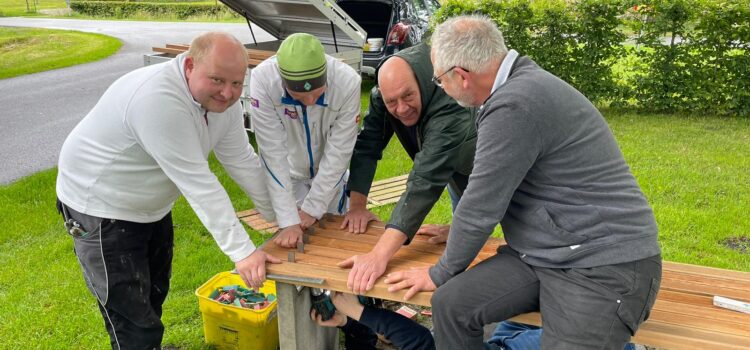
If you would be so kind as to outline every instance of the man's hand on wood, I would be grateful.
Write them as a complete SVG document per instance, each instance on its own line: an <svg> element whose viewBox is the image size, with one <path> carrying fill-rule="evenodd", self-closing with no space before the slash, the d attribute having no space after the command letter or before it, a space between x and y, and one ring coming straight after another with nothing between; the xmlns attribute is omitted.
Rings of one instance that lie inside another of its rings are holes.
<svg viewBox="0 0 750 350"><path fill-rule="evenodd" d="M423 291L434 291L437 287L431 279L429 275L429 268L414 268L409 270L399 271L391 273L386 276L385 283L389 285L388 290L389 292L393 292L408 288L410 289L404 294L404 301L408 300L418 292Z"/></svg>

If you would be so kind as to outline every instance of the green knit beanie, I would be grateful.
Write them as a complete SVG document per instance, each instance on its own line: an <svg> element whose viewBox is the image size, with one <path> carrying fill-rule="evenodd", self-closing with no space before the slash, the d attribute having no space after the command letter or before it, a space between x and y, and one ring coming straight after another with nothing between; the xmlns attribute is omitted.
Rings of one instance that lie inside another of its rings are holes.
<svg viewBox="0 0 750 350"><path fill-rule="evenodd" d="M287 89L296 92L307 92L324 86L326 82L326 69L327 65L324 50L320 41L314 36L304 33L295 33L286 38L280 46L276 54L278 66L281 76L285 83Z"/></svg>

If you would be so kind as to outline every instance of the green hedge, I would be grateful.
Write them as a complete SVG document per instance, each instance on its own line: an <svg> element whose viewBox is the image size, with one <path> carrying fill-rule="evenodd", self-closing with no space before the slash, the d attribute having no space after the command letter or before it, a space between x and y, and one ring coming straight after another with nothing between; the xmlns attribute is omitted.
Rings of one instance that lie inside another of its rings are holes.
<svg viewBox="0 0 750 350"><path fill-rule="evenodd" d="M632 0L508 0L448 0L433 18L433 25L458 14L483 13L493 19L504 33L508 46L532 58L543 67L573 85L595 102L617 106L634 106L643 110L674 112L681 111L750 116L750 0L663 0L638 3Z"/></svg>
<svg viewBox="0 0 750 350"><path fill-rule="evenodd" d="M71 3L71 9L79 13L90 16L103 17L128 18L138 13L145 13L157 17L175 17L181 19L185 19L192 16L221 17L228 16L238 16L232 10L221 4L207 3L190 3L186 2L174 3L129 2L115 1L75 1Z"/></svg>
<svg viewBox="0 0 750 350"><path fill-rule="evenodd" d="M208 4L215 4L218 2L211 0L208 1L204 0L89 0L92 2L114 2L137 3L179 3ZM77 2L76 0L72 2Z"/></svg>

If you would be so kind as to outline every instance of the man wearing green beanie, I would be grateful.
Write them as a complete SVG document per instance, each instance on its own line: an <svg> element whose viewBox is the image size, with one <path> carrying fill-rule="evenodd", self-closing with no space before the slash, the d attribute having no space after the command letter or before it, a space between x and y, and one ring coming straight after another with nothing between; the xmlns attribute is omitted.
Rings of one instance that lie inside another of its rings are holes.
<svg viewBox="0 0 750 350"><path fill-rule="evenodd" d="M262 159L266 172L273 205L281 231L274 242L285 247L296 247L297 240L301 240L303 230L313 224L326 213L342 214L346 212L347 202L344 187L347 177L347 171L357 134L357 122L361 109L360 92L361 78L355 70L346 64L325 54L323 46L316 37L303 33L296 33L285 39L274 56L266 60L252 70L250 81L250 113Z"/></svg>
<svg viewBox="0 0 750 350"><path fill-rule="evenodd" d="M326 54L322 45L316 37L303 33L296 33L284 39L275 56L264 61L251 71L249 87L250 104L249 108L262 162L267 174L267 185L280 231L273 240L277 245L293 248L302 238L303 230L312 225L326 213L342 215L348 210L348 199L345 192L349 163L357 136L360 111L361 77L352 67ZM362 325L351 325L343 328L349 344L349 337L372 342L372 349L377 339L374 333ZM308 304L309 293L298 293L294 305ZM310 318L306 314L294 316ZM358 344L352 348L364 348Z"/></svg>

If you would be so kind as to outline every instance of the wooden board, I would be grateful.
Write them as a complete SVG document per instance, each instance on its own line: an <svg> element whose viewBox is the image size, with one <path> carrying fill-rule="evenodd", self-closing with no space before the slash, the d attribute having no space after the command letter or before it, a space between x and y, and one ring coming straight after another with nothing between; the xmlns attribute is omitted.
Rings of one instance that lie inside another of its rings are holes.
<svg viewBox="0 0 750 350"><path fill-rule="evenodd" d="M712 299L714 294L750 302L750 273L741 272L668 262L664 262L662 285L648 322L644 323L632 341L663 349L750 349L750 315L713 306ZM364 234L350 234L339 229L342 217L327 217L322 220L324 228L316 225L302 254L295 249L282 248L268 241L262 249L284 260L282 264L268 264L268 273L280 275L324 279L323 283L295 283L309 286L348 292L346 285L349 270L336 267L337 263L351 256L369 252L384 230L383 222L372 223ZM417 235L410 245L401 247L387 267L386 272L430 266L438 260L445 246L430 244L425 236ZM404 292L389 293L382 276L367 295L387 300L402 301ZM498 247L505 242L499 239L490 239L473 264L494 255ZM541 318L537 312L516 316L515 321L541 325ZM432 293L421 292L408 302L429 307ZM289 252L294 252L295 262L287 262Z"/></svg>
<svg viewBox="0 0 750 350"><path fill-rule="evenodd" d="M367 209L371 208L398 202L402 193L405 192L408 175L407 174L373 182L368 197Z"/></svg>
<svg viewBox="0 0 750 350"><path fill-rule="evenodd" d="M364 234L351 234L340 229L343 218L330 216L322 219L323 227L315 224L313 233L308 236L308 243L304 245L304 252L300 253L297 249L282 248L269 240L265 243L263 250L283 260L282 264L268 264L267 269L268 273L280 275L322 279L326 281L322 285L307 283L298 284L340 291L347 291L347 281L349 270L337 267L337 263L351 256L369 252L375 244L384 230L384 225L380 222L372 223ZM410 244L401 248L389 264L385 273L413 268L429 267L437 262L444 249L444 244L438 245L429 243L426 236L417 235ZM383 277L379 277L374 288L366 295L391 300L403 300L403 292L389 293ZM475 263L493 254L502 241L497 239L491 239L482 251ZM411 303L428 306L433 293L419 293L410 300ZM295 262L287 262L289 252L294 252Z"/></svg>
<svg viewBox="0 0 750 350"><path fill-rule="evenodd" d="M260 64L264 60L276 54L274 51L261 50L255 49L247 49L249 59L248 62L248 67L254 67ZM160 53L164 53L173 57L178 55L188 50L190 45L184 44L166 44L165 47L152 47L152 51Z"/></svg>

